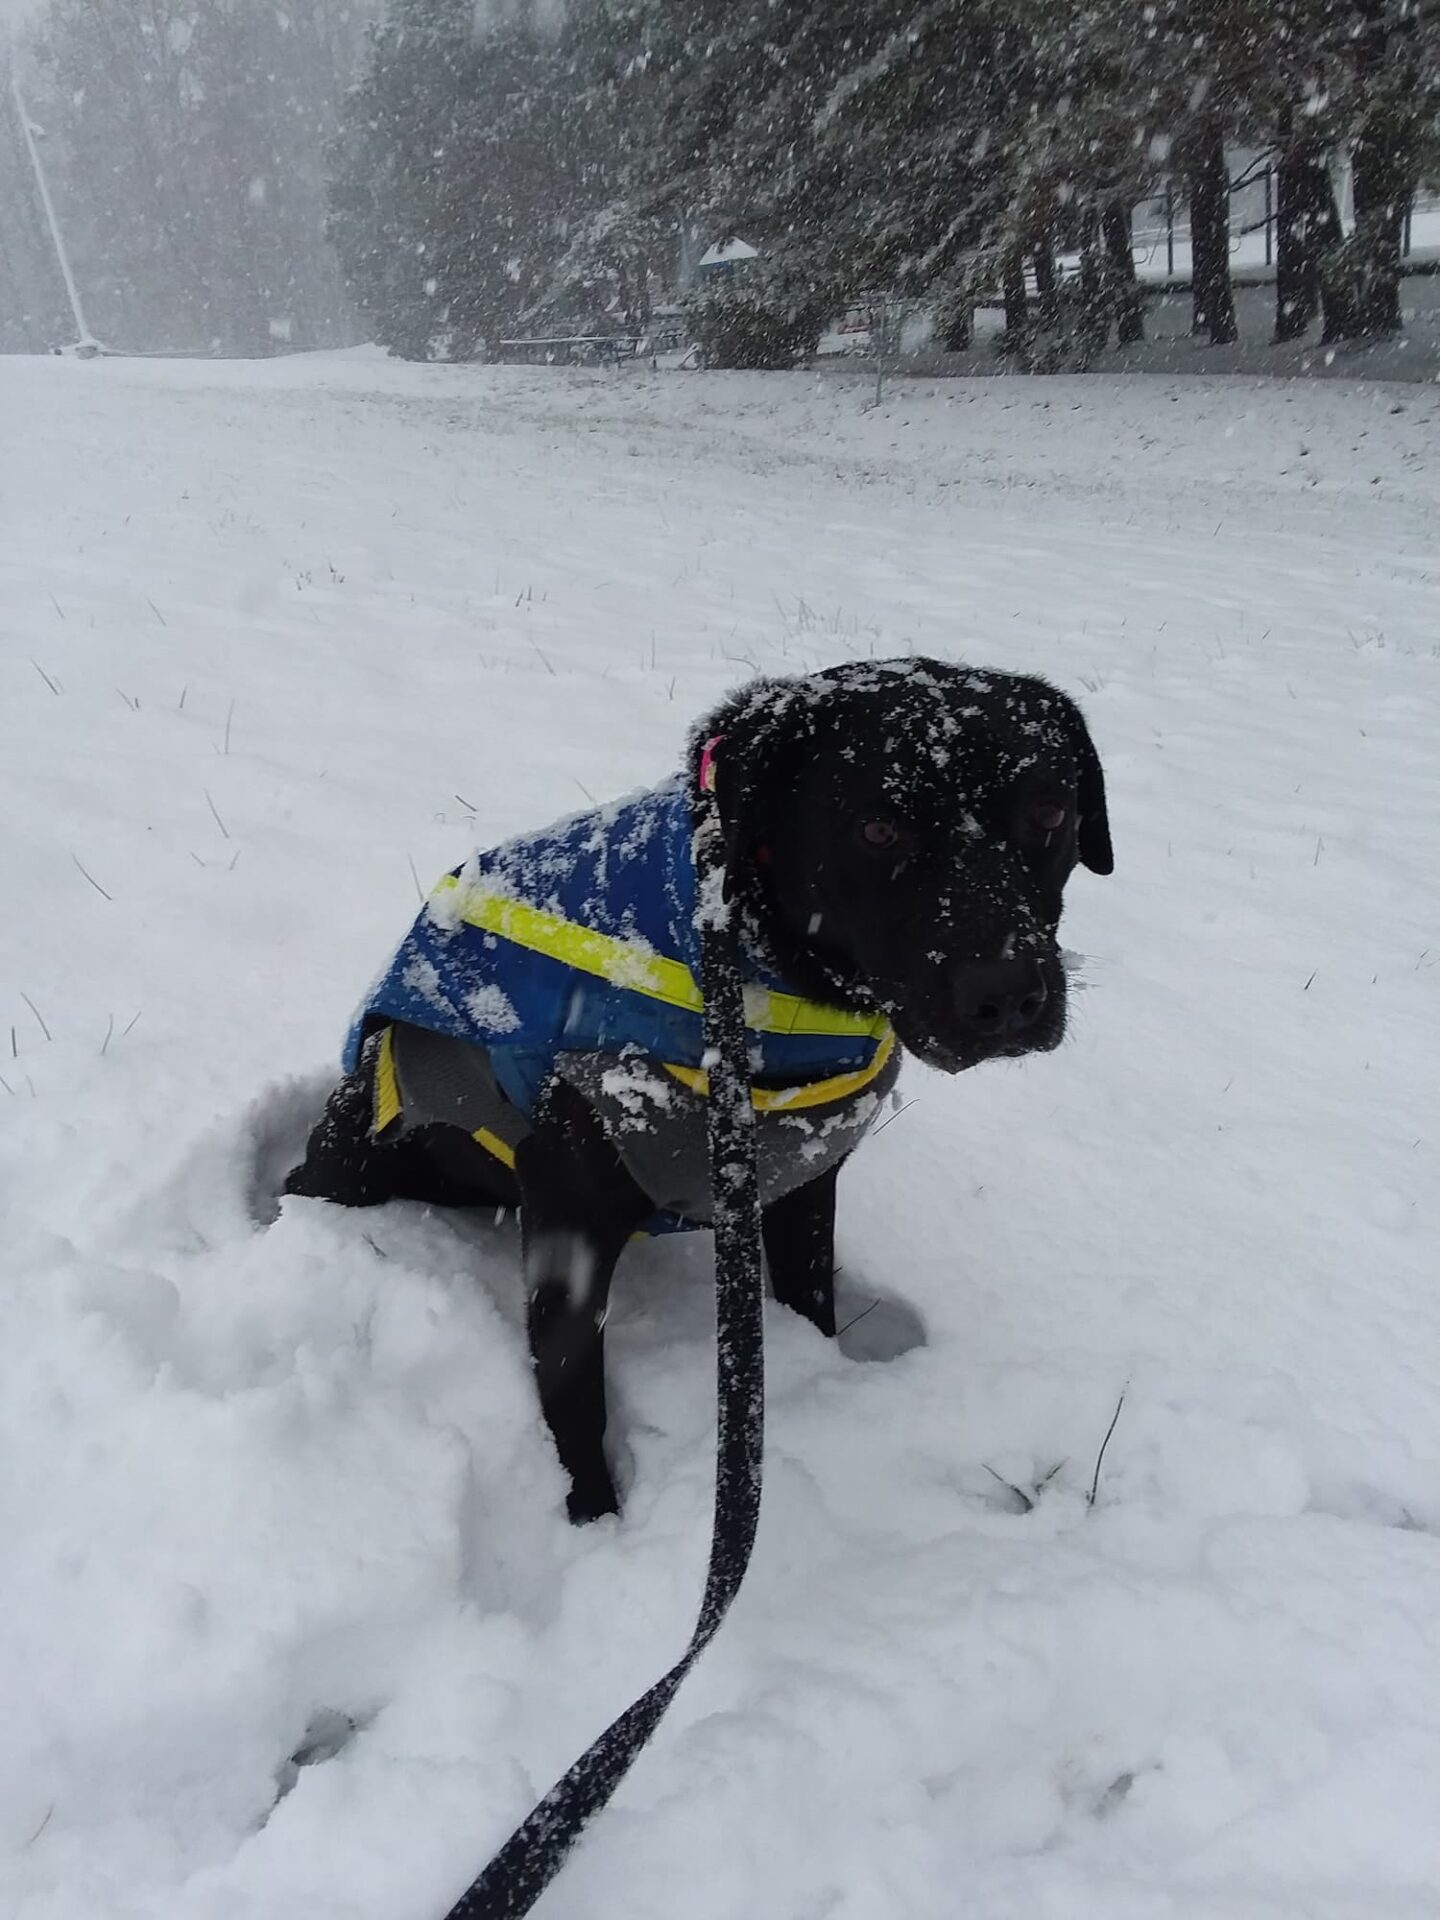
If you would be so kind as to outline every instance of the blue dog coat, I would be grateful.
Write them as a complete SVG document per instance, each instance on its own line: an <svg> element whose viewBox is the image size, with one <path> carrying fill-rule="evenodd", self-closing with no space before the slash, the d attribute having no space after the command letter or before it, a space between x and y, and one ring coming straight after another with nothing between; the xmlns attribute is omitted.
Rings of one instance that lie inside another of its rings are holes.
<svg viewBox="0 0 1440 1920"><path fill-rule="evenodd" d="M418 1029L484 1051L486 1070L523 1133L542 1086L555 1072L576 1082L593 1101L636 1178L662 1208L704 1219L708 1210L696 1186L693 1141L682 1156L671 1142L658 1169L653 1138L685 1116L693 1139L703 1139L704 1067L691 807L686 787L679 780L479 853L441 881L352 1024L345 1051L346 1071L355 1071L370 1033L381 1031L376 1127L398 1117L403 1103L394 1083L391 1033ZM756 1111L786 1129L775 1141L792 1174L764 1181L772 1195L809 1180L855 1144L898 1072L893 1034L885 1017L827 1007L798 997L760 963L742 959ZM516 1126L466 1127L501 1159L512 1160Z"/></svg>

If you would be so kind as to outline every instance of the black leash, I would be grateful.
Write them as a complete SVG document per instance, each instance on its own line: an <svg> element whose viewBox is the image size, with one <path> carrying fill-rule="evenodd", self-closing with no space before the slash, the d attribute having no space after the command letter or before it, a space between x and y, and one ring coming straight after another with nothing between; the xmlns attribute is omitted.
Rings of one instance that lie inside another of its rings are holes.
<svg viewBox="0 0 1440 1920"><path fill-rule="evenodd" d="M689 1645L672 1668L607 1728L543 1797L450 1911L446 1920L520 1920L553 1879L585 1825L606 1803L654 1731L693 1664L717 1631L744 1578L754 1539L761 1497L764 1429L763 1308L759 1196L746 1031L734 914L725 899L725 852L714 794L702 792L694 840L704 1037L710 1087L707 1124L715 1242L717 1347L717 1472L711 1552L699 1615Z"/></svg>

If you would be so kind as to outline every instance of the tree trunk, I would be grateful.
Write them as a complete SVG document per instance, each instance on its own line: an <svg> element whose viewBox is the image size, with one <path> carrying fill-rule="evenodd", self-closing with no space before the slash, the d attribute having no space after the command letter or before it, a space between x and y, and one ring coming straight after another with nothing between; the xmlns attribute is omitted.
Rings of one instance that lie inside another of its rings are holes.
<svg viewBox="0 0 1440 1920"><path fill-rule="evenodd" d="M1036 280L1037 300L1042 326L1053 327L1058 316L1058 279L1051 231L1047 229L1031 257Z"/></svg>
<svg viewBox="0 0 1440 1920"><path fill-rule="evenodd" d="M1127 204L1115 201L1104 210L1101 221L1108 275L1116 319L1118 340L1121 346L1144 341L1144 326L1133 253L1133 212Z"/></svg>
<svg viewBox="0 0 1440 1920"><path fill-rule="evenodd" d="M939 309L938 340L943 351L950 352L966 352L973 346L973 308L968 291L962 286L947 292L942 298Z"/></svg>
<svg viewBox="0 0 1440 1920"><path fill-rule="evenodd" d="M1005 319L1004 339L1006 351L1017 351L1024 342L1028 329L1028 311L1023 254L1017 251L1007 257L1003 268L1002 291Z"/></svg>
<svg viewBox="0 0 1440 1920"><path fill-rule="evenodd" d="M1192 243L1192 274L1195 332L1208 332L1211 344L1231 344L1238 338L1229 268L1229 184L1220 122L1209 121L1192 148L1188 172Z"/></svg>
<svg viewBox="0 0 1440 1920"><path fill-rule="evenodd" d="M1194 189L1193 170L1187 170L1186 189L1190 219L1192 317L1190 330L1192 337L1199 337L1208 331L1206 295L1213 277L1210 256L1213 240L1213 224L1207 224L1203 216L1201 202Z"/></svg>
<svg viewBox="0 0 1440 1920"><path fill-rule="evenodd" d="M618 303L627 331L633 335L648 333L651 317L649 260L642 254L617 260L615 267Z"/></svg>
<svg viewBox="0 0 1440 1920"><path fill-rule="evenodd" d="M1414 126L1401 103L1420 82L1410 34L1382 0L1358 0L1359 30L1354 39L1355 69L1366 109L1352 155L1355 227L1347 248L1350 270L1350 337L1377 338L1393 335L1402 325L1399 293L1402 228L1418 174Z"/></svg>
<svg viewBox="0 0 1440 1920"><path fill-rule="evenodd" d="M941 328L940 341L942 350L949 352L966 352L973 346L973 311L967 306L957 303L949 311L945 325Z"/></svg>
<svg viewBox="0 0 1440 1920"><path fill-rule="evenodd" d="M1102 247L1101 214L1092 208L1083 214L1081 224L1079 275L1080 293L1079 338L1088 358L1105 350L1109 343L1113 306Z"/></svg>
<svg viewBox="0 0 1440 1920"><path fill-rule="evenodd" d="M1355 302L1358 331L1362 337L1377 338L1395 334L1401 329L1400 272L1403 219L1413 194L1416 171L1409 131L1394 108L1384 106L1370 114L1354 147L1353 166L1357 279Z"/></svg>
<svg viewBox="0 0 1440 1920"><path fill-rule="evenodd" d="M1318 255L1322 317L1322 346L1357 338L1359 329L1353 256L1345 238L1333 187L1327 170L1324 181L1325 198L1321 221Z"/></svg>
<svg viewBox="0 0 1440 1920"><path fill-rule="evenodd" d="M1283 153L1276 169L1276 201L1277 273L1274 341L1280 343L1305 336L1321 304L1321 258L1340 244L1341 232L1330 181L1320 153L1312 148Z"/></svg>

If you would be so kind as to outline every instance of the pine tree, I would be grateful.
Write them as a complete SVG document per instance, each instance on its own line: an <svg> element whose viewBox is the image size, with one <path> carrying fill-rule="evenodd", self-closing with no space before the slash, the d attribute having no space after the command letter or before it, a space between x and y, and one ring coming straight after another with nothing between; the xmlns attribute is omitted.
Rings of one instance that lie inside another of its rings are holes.
<svg viewBox="0 0 1440 1920"><path fill-rule="evenodd" d="M542 7L508 6L476 18L472 0L393 0L387 17L371 36L365 73L349 102L335 156L330 228L356 297L379 341L410 357L494 352L508 335L578 314L589 328L609 326L607 310L617 302L631 325L647 324L651 275L670 238L666 219L625 199L625 164L634 136L624 121L614 71L624 15L609 17L614 34L596 31L606 10L577 6L561 20Z"/></svg>
<svg viewBox="0 0 1440 1920"><path fill-rule="evenodd" d="M1354 40L1355 79L1358 111L1352 160L1355 222L1353 254L1355 331L1363 337L1382 337L1399 331L1401 325L1400 290L1401 233L1404 216L1414 194L1419 166L1426 92L1433 107L1434 71L1423 77L1417 57L1425 43L1424 24L1414 0L1357 0Z"/></svg>
<svg viewBox="0 0 1440 1920"><path fill-rule="evenodd" d="M875 7L844 0L821 9L808 0L721 4L719 0L650 0L631 11L627 79L619 94L637 105L647 141L626 156L627 205L668 223L722 240L741 234L761 250L742 278L698 288L691 300L691 321L713 365L784 366L815 343L825 319L865 277L866 267L850 252L835 215L838 189L854 187L859 171L851 164L836 168L817 133L828 95L849 67L886 37Z"/></svg>
<svg viewBox="0 0 1440 1920"><path fill-rule="evenodd" d="M1086 209L1094 208L1113 244L1099 253L1100 283L1091 311L1122 319L1128 340L1142 327L1132 261L1113 247L1130 204L1156 171L1152 158L1135 148L1123 98L1134 20L1121 21L1119 0L1080 17L1038 0L929 0L903 11L871 3L720 6L713 0L667 0L644 17L644 71L665 102L650 175L653 191L682 201L717 234L740 232L763 249L764 299L797 311L841 304L868 290L941 294L950 339L968 340L968 313L977 295L1003 290L1009 344L1024 352L1032 332L1025 263L1033 263L1040 294L1036 316L1049 325L1060 312L1053 257L1057 238L1079 239Z"/></svg>
<svg viewBox="0 0 1440 1920"><path fill-rule="evenodd" d="M333 155L329 230L355 301L377 341L408 358L426 358L436 337L452 319L451 301L464 274L463 242L465 217L463 160L469 98L478 88L479 66L470 0L393 0L384 22L371 30L364 73L347 100ZM464 307L452 317L456 327L463 324Z"/></svg>
<svg viewBox="0 0 1440 1920"><path fill-rule="evenodd" d="M959 291L971 254L1003 228L1013 199L1006 171L1007 136L1024 110L1032 53L1027 23L1003 0L931 0L899 14L890 6L846 0L822 8L797 0L729 7L712 0L668 0L647 10L642 33L645 71L663 103L650 177L652 191L682 205L717 236L740 232L762 249L764 266L751 271L755 302L795 316L800 334L815 327L815 317L870 289L910 294L945 285Z"/></svg>

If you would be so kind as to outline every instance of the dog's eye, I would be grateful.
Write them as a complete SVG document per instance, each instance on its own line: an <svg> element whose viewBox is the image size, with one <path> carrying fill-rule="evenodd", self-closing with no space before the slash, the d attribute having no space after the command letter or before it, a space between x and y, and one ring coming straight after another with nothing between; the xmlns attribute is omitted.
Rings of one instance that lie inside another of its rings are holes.
<svg viewBox="0 0 1440 1920"><path fill-rule="evenodd" d="M1049 834L1056 832L1064 827L1069 817L1067 808L1051 802L1041 802L1030 809L1030 824L1039 831Z"/></svg>
<svg viewBox="0 0 1440 1920"><path fill-rule="evenodd" d="M896 847L900 838L900 830L894 822L886 820L874 820L863 823L859 830L861 839L869 846L881 850Z"/></svg>

